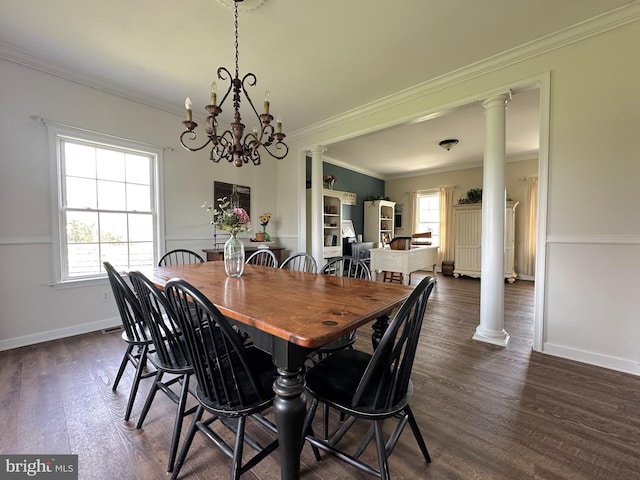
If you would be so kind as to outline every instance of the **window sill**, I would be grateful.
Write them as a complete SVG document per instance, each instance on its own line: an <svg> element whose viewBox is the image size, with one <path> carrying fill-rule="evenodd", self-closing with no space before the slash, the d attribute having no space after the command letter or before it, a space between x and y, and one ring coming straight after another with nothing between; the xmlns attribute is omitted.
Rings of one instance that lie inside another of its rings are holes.
<svg viewBox="0 0 640 480"><path fill-rule="evenodd" d="M89 287L98 286L103 286L108 283L108 278L104 276L105 277L84 279L70 280L51 283L48 285L55 290L64 290L69 289Z"/></svg>

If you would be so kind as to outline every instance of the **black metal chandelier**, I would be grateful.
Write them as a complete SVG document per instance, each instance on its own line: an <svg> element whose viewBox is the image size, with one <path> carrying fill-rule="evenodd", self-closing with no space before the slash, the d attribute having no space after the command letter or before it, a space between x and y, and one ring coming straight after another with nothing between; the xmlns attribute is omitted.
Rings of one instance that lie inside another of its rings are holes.
<svg viewBox="0 0 640 480"><path fill-rule="evenodd" d="M224 159L238 167L250 161L255 165L259 165L261 161L259 148L261 147L274 158L281 159L287 155L288 147L283 141L286 135L282 131L282 122L279 116L276 121L276 127L272 126L273 116L269 113L270 101L269 91L265 93L264 110L262 114L258 113L247 91L246 86L255 86L257 81L256 76L252 73L248 73L239 79L238 54L238 3L244 0L233 0L235 12L235 74L234 78L226 67L219 67L217 71L218 80L229 80L229 86L219 105L217 103L217 85L215 81L211 85L210 104L204 107L208 114L205 129L208 139L204 144L198 147L188 146L185 142L185 137L190 141L196 140L197 136L194 130L198 124L192 120L192 101L187 97L185 104L187 119L182 122L186 129L180 136L180 142L187 149L193 152L201 150L211 143L210 160L216 163ZM218 116L222 111L222 106L231 92L233 92L234 121L230 124L230 128L219 134ZM245 134L245 128L240 114L241 94L245 97L255 115L259 126L254 126L252 132Z"/></svg>

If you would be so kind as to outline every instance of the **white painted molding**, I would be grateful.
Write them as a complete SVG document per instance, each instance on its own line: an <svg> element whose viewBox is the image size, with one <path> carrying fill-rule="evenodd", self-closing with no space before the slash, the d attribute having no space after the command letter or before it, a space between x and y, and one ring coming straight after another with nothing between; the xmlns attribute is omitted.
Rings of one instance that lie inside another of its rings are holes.
<svg viewBox="0 0 640 480"><path fill-rule="evenodd" d="M10 236L0 236L0 245L44 245L51 244L52 241L51 236L26 236L22 237Z"/></svg>
<svg viewBox="0 0 640 480"><path fill-rule="evenodd" d="M213 242L213 235L209 236L189 236L167 235L165 237L165 241L178 242L184 241L185 242L200 241ZM292 238L296 239L299 237L296 235L273 235L272 237L274 240L286 238ZM245 236L240 236L239 239L247 239L251 237L251 234Z"/></svg>
<svg viewBox="0 0 640 480"><path fill-rule="evenodd" d="M563 358L593 365L636 375L640 375L640 362L577 349L547 342L543 344L543 353Z"/></svg>
<svg viewBox="0 0 640 480"><path fill-rule="evenodd" d="M368 170L364 168L359 168L342 161L333 158L324 154L323 157L323 162L328 163L334 165L372 177L377 178L381 180L386 180L382 176L372 171Z"/></svg>
<svg viewBox="0 0 640 480"><path fill-rule="evenodd" d="M115 317L102 320L61 328L13 338L0 340L0 351L3 351L15 348L68 337L72 336L102 330L122 325L120 317Z"/></svg>
<svg viewBox="0 0 640 480"><path fill-rule="evenodd" d="M165 235L165 241L170 241L174 242L183 241L206 241L210 242L213 241L213 234L207 236L196 235L192 236L178 235Z"/></svg>
<svg viewBox="0 0 640 480"><path fill-rule="evenodd" d="M546 243L549 244L567 244L616 245L640 245L640 235L634 234L625 234L623 235L548 235Z"/></svg>
<svg viewBox="0 0 640 480"><path fill-rule="evenodd" d="M401 104L414 101L420 97L432 94L438 91L506 67L572 44L636 21L640 20L640 1L632 3L546 36L531 41L522 45L406 89L304 128L289 133L288 137L292 140L312 134L318 133ZM408 120L415 120L412 115Z"/></svg>
<svg viewBox="0 0 640 480"><path fill-rule="evenodd" d="M288 138L292 141L310 134L322 131L403 102L410 102L416 98L528 59L634 22L640 20L640 1L636 1L606 13L546 36L498 54L478 62L409 88L313 125L288 133ZM121 86L110 83L104 79L93 78L83 72L61 68L9 42L0 40L0 58L96 89L132 101L182 117L183 113L182 105L172 101L149 96L139 92L134 93L124 90ZM412 117L406 120L416 120Z"/></svg>

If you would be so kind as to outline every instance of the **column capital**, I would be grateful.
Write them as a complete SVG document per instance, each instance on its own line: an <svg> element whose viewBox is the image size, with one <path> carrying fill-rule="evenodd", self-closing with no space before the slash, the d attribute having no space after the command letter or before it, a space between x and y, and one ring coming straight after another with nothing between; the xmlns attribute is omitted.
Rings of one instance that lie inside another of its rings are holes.
<svg viewBox="0 0 640 480"><path fill-rule="evenodd" d="M321 145L315 145L317 146L313 146L308 152L312 154L313 155L320 155L327 151L327 149L325 146Z"/></svg>
<svg viewBox="0 0 640 480"><path fill-rule="evenodd" d="M486 109L490 107L497 106L504 106L508 104L512 99L512 95L511 90L507 90L509 91L503 93L492 96L486 99L482 103L483 107Z"/></svg>

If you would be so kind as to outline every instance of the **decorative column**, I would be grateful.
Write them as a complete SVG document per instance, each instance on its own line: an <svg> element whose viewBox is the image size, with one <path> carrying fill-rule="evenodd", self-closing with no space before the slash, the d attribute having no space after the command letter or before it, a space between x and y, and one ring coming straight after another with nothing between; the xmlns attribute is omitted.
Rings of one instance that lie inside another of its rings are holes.
<svg viewBox="0 0 640 480"><path fill-rule="evenodd" d="M324 263L323 250L324 241L322 208L323 209L322 195L323 183L323 154L327 149L319 145L312 147L311 151L311 217L306 220L311 222L311 254L315 259L320 268Z"/></svg>
<svg viewBox="0 0 640 480"><path fill-rule="evenodd" d="M506 123L505 118L506 105L510 99L510 95L506 93L486 99L483 103L485 111L485 145L483 169L481 280L480 313L480 322L472 339L506 347L510 336L504 329L504 264L506 195L505 176Z"/></svg>

